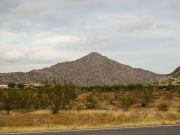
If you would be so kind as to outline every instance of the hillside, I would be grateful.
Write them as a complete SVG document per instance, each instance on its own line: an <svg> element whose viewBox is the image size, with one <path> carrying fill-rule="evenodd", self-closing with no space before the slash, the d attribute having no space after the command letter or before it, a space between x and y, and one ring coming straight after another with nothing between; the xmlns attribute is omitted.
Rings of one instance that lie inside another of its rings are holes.
<svg viewBox="0 0 180 135"><path fill-rule="evenodd" d="M61 83L65 81L71 82L77 85L103 85L124 84L148 84L158 80L163 76L152 72L141 69L137 69L120 63L110 59L98 53L94 52L92 52L92 53L77 60L57 64L48 68L46 68L38 70L33 70L29 72L25 73L20 72L16 73L4 73L0 74L0 84L7 84L8 82L23 83L39 83L47 81L52 83L54 79L60 83Z"/></svg>
<svg viewBox="0 0 180 135"><path fill-rule="evenodd" d="M180 65L178 68L174 70L171 74L169 74L161 79L160 78L159 84L162 85L180 85Z"/></svg>

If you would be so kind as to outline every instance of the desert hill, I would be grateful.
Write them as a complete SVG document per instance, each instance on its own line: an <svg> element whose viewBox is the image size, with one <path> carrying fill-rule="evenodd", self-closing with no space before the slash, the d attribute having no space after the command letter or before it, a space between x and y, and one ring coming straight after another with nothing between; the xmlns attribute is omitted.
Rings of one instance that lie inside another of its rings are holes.
<svg viewBox="0 0 180 135"><path fill-rule="evenodd" d="M7 84L8 82L23 83L41 83L46 81L51 82L55 80L60 83L64 82L65 81L71 82L77 85L104 85L125 84L148 84L157 81L162 78L162 75L157 74L146 70L134 68L131 67L110 59L98 53L94 52L92 52L86 56L74 61L59 63L48 68L46 68L38 70L33 70L29 72L23 73L24 72L8 73L1 73L0 76L0 84Z"/></svg>
<svg viewBox="0 0 180 135"><path fill-rule="evenodd" d="M159 80L159 84L162 85L180 85L180 65L179 67L172 72L172 73L165 76L161 79Z"/></svg>

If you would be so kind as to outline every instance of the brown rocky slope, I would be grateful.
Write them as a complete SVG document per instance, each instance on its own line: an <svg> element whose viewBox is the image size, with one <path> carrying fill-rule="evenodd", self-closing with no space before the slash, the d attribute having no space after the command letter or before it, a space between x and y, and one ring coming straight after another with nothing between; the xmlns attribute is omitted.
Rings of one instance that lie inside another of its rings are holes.
<svg viewBox="0 0 180 135"><path fill-rule="evenodd" d="M152 72L141 69L133 68L110 59L98 53L94 52L92 52L92 53L77 60L57 64L48 68L46 68L38 70L33 70L29 72L25 73L21 72L15 73L4 73L0 74L0 84L7 84L8 82L23 83L41 83L47 81L52 83L54 79L55 80L60 83L64 82L65 81L71 82L77 85L104 85L125 84L147 84L152 83L159 80L163 76Z"/></svg>
<svg viewBox="0 0 180 135"><path fill-rule="evenodd" d="M180 65L179 67L172 72L172 73L165 76L159 80L159 84L162 85L180 85Z"/></svg>

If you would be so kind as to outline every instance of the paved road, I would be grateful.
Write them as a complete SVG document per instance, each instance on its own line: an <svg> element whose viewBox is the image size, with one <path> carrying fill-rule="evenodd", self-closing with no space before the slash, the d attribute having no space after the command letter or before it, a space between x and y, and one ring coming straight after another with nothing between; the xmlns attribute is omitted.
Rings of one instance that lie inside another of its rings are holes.
<svg viewBox="0 0 180 135"><path fill-rule="evenodd" d="M84 130L74 131L63 131L57 132L59 131L50 132L28 133L17 133L15 134L24 135L180 135L180 125L176 125L174 126L165 126L151 127L147 127L129 128L123 128L105 129ZM5 134L8 135L14 135L12 134Z"/></svg>

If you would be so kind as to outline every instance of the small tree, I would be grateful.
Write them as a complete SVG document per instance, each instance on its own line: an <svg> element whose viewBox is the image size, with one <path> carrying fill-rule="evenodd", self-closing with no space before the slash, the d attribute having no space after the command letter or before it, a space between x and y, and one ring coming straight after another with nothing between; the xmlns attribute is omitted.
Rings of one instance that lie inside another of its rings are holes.
<svg viewBox="0 0 180 135"><path fill-rule="evenodd" d="M2 109L6 111L7 114L10 114L10 111L14 108L16 104L16 100L17 96L16 95L16 91L9 89L8 90L4 90L4 92L0 95L2 95L0 101L1 99L0 103L1 102Z"/></svg>
<svg viewBox="0 0 180 135"><path fill-rule="evenodd" d="M131 97L133 96L127 95L122 95L119 99L120 103L120 107L125 111L129 111L128 110L135 102L135 98Z"/></svg>
<svg viewBox="0 0 180 135"><path fill-rule="evenodd" d="M85 105L87 109L92 109L96 108L96 104L97 104L92 95L88 95L85 100Z"/></svg>
<svg viewBox="0 0 180 135"><path fill-rule="evenodd" d="M4 109L2 107L2 106L3 102L2 104L3 100L2 102L3 97L4 89L0 89L0 110Z"/></svg>
<svg viewBox="0 0 180 135"><path fill-rule="evenodd" d="M8 85L9 88L15 88L16 87L16 83L12 82L9 82Z"/></svg>
<svg viewBox="0 0 180 135"><path fill-rule="evenodd" d="M162 103L158 105L158 110L160 111L164 111L165 112L169 110L170 106L170 104L168 103Z"/></svg>
<svg viewBox="0 0 180 135"><path fill-rule="evenodd" d="M27 111L33 108L32 107L32 106L34 98L34 93L36 93L32 90L28 90L20 89L22 90L17 90L17 94L16 105L17 107L15 108L20 109L24 111L24 110Z"/></svg>
<svg viewBox="0 0 180 135"><path fill-rule="evenodd" d="M37 90L34 90L37 92L35 92L32 100L33 104L32 102L33 106L33 108L36 109L46 109L44 108L48 107L49 100L48 102L47 98L48 100L48 94L45 89L41 88Z"/></svg>
<svg viewBox="0 0 180 135"><path fill-rule="evenodd" d="M48 93L49 101L52 113L54 114L58 113L61 109L67 109L75 98L76 98L76 90L74 86L70 84L60 85L56 84L53 88L49 88Z"/></svg>
<svg viewBox="0 0 180 135"><path fill-rule="evenodd" d="M135 93L138 95L136 95L140 102L142 107L145 107L149 105L149 103L151 103L152 102L154 98L153 94L153 90L147 89L143 88L145 89L139 90Z"/></svg>
<svg viewBox="0 0 180 135"><path fill-rule="evenodd" d="M20 89L24 89L25 85L22 83L18 84L17 83L17 87Z"/></svg>

